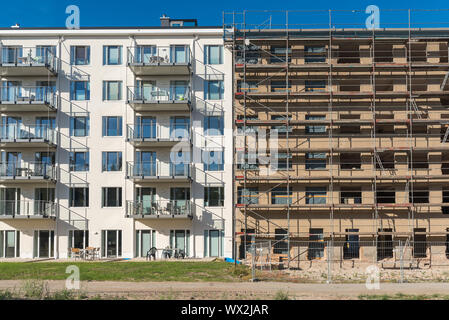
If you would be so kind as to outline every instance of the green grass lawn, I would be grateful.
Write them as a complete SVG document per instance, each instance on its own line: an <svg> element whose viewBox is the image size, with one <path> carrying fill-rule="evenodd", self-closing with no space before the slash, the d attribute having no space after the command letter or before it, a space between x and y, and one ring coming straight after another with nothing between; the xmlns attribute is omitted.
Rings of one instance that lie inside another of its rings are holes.
<svg viewBox="0 0 449 320"><path fill-rule="evenodd" d="M209 262L162 262L71 262L67 263L47 262L32 263L10 262L4 262L0 263L0 280L22 280L29 279L52 280L64 280L69 276L65 272L68 265L77 265L80 269L80 281L181 281L185 282L204 281L232 282L247 278L250 274L250 270L246 267L239 265L234 271L234 265L229 263L219 261Z"/></svg>

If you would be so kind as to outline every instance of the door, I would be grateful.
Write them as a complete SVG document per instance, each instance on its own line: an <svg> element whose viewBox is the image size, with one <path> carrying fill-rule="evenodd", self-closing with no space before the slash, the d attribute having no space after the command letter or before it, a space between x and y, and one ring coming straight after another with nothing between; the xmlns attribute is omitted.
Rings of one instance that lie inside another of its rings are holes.
<svg viewBox="0 0 449 320"><path fill-rule="evenodd" d="M34 213L34 214L39 215L52 215L52 214L55 209L54 203L55 199L55 189L53 188L36 188L35 190Z"/></svg>
<svg viewBox="0 0 449 320"><path fill-rule="evenodd" d="M414 231L413 254L414 258L425 258L426 256L426 246L427 248L426 241L426 228L415 228Z"/></svg>
<svg viewBox="0 0 449 320"><path fill-rule="evenodd" d="M170 138L173 139L188 139L190 130L190 119L187 117L171 117L170 120Z"/></svg>
<svg viewBox="0 0 449 320"><path fill-rule="evenodd" d="M210 230L209 234L210 244L210 257L218 257L219 255L220 248L219 247L220 238L219 235L220 231L218 230Z"/></svg>
<svg viewBox="0 0 449 320"><path fill-rule="evenodd" d="M56 89L56 83L53 81L37 81L36 84L36 93L35 91L36 96L35 100L48 103L53 102L53 94L55 93Z"/></svg>
<svg viewBox="0 0 449 320"><path fill-rule="evenodd" d="M2 63L5 64L14 64L18 62L18 58L23 56L22 51L23 53L22 47L21 47L6 46L2 48Z"/></svg>
<svg viewBox="0 0 449 320"><path fill-rule="evenodd" d="M137 214L153 214L156 212L152 212L152 208L155 207L155 201L156 189L154 188L137 188L136 199L137 205L141 210L141 212L137 212Z"/></svg>
<svg viewBox="0 0 449 320"><path fill-rule="evenodd" d="M40 231L35 231L34 238L34 255L35 257L44 258L48 258L53 257L54 253L54 248L53 244L54 240L54 231L50 230L38 230Z"/></svg>
<svg viewBox="0 0 449 320"><path fill-rule="evenodd" d="M134 99L139 100L143 100L147 101L152 100L158 100L157 97L157 91L156 86L154 81L139 80L136 82L136 86L135 90L136 90Z"/></svg>
<svg viewBox="0 0 449 320"><path fill-rule="evenodd" d="M4 130L3 134L2 134L5 139L28 138L28 135L26 131L21 131L21 127L22 121L20 117L12 117L8 116L3 118Z"/></svg>
<svg viewBox="0 0 449 320"><path fill-rule="evenodd" d="M392 258L393 256L393 247L392 236L393 235L389 234L378 235L377 248L377 254L378 260L381 260L387 258ZM377 231L382 232L392 232L392 228L387 228L383 229L380 229Z"/></svg>
<svg viewBox="0 0 449 320"><path fill-rule="evenodd" d="M20 210L20 188L0 188L0 214L13 216L11 215L17 215L21 213Z"/></svg>
<svg viewBox="0 0 449 320"><path fill-rule="evenodd" d="M143 138L156 138L156 118L154 117L145 117L137 116L136 118L135 137L140 139Z"/></svg>
<svg viewBox="0 0 449 320"><path fill-rule="evenodd" d="M239 253L239 259L245 259L245 251L247 251L250 249L252 238L251 234L253 234L255 233L255 229L247 229L246 233L247 235L246 236L244 235L240 236ZM241 232L245 233L245 229L241 229Z"/></svg>
<svg viewBox="0 0 449 320"><path fill-rule="evenodd" d="M21 175L21 171L20 173L22 154L19 152L7 152L6 155L6 175L8 176L12 176Z"/></svg>
<svg viewBox="0 0 449 320"><path fill-rule="evenodd" d="M171 214L185 214L189 213L188 208L189 203L190 199L190 189L188 188L171 188L170 191L170 203L169 210Z"/></svg>
<svg viewBox="0 0 449 320"><path fill-rule="evenodd" d="M53 152L36 152L35 154L34 175L39 176L44 176L51 175L52 167L54 165L55 161L55 153Z"/></svg>
<svg viewBox="0 0 449 320"><path fill-rule="evenodd" d="M42 138L49 139L50 137L50 130L54 130L56 125L56 123L55 118L38 117L37 119L36 117L36 127L35 131L36 137L42 139Z"/></svg>
<svg viewBox="0 0 449 320"><path fill-rule="evenodd" d="M187 46L183 45L175 45L171 47L171 63L187 63Z"/></svg>
<svg viewBox="0 0 449 320"><path fill-rule="evenodd" d="M16 245L16 231L5 231L5 257L8 258L13 258L15 257Z"/></svg>
<svg viewBox="0 0 449 320"><path fill-rule="evenodd" d="M310 228L309 231L309 241L308 258L309 260L318 259L322 258L324 255L324 240L323 229L321 228Z"/></svg>
<svg viewBox="0 0 449 320"><path fill-rule="evenodd" d="M171 152L170 157L171 161L172 161L170 165L170 175L173 176L189 176L189 171L190 153L186 152L179 151L177 152Z"/></svg>
<svg viewBox="0 0 449 320"><path fill-rule="evenodd" d="M359 235L353 234L347 234L345 237L345 242L343 250L343 258L346 259L352 259L359 258ZM359 232L359 229L346 229L346 232Z"/></svg>
<svg viewBox="0 0 449 320"><path fill-rule="evenodd" d="M156 55L156 46L141 46L136 48L137 50L136 56L137 60L137 62L142 63L148 63L152 62L152 57Z"/></svg>
<svg viewBox="0 0 449 320"><path fill-rule="evenodd" d="M187 81L171 81L170 88L171 86L171 100L182 101L187 99Z"/></svg>
<svg viewBox="0 0 449 320"><path fill-rule="evenodd" d="M142 230L141 233L141 256L146 256L147 253L151 247L152 230Z"/></svg>
<svg viewBox="0 0 449 320"><path fill-rule="evenodd" d="M16 101L19 94L20 86L20 82L18 81L4 81L2 82L1 93L1 101L15 102Z"/></svg>
<svg viewBox="0 0 449 320"><path fill-rule="evenodd" d="M102 230L102 256L105 257L109 257L113 258L121 256L122 246L122 231L120 230Z"/></svg>
<svg viewBox="0 0 449 320"><path fill-rule="evenodd" d="M136 157L135 170L137 170L136 175L151 176L156 176L156 152L150 151L144 151L140 152L136 152Z"/></svg>

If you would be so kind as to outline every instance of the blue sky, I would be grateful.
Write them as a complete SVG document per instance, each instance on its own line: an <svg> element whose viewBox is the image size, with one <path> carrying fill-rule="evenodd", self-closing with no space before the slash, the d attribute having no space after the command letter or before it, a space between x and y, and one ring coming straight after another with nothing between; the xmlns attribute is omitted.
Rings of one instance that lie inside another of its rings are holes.
<svg viewBox="0 0 449 320"><path fill-rule="evenodd" d="M381 10L381 27L389 23L396 23L398 27L407 22L406 12L397 13L393 12L382 12L385 9L449 9L449 2L437 0L429 1L418 1L414 0L406 1L323 1L319 0L307 1L227 0L223 1L209 0L185 0L181 1L175 0L168 1L142 0L113 0L47 0L43 1L27 0L19 1L3 1L0 10L0 27L8 27L16 23L24 27L64 27L66 18L65 9L68 5L77 5L81 11L81 27L104 26L159 26L159 18L162 12L173 18L197 18L202 26L222 25L222 11L260 10L325 10L329 9L346 10L360 10L360 12L350 13L341 12L335 15L335 23L341 26L349 22L363 26L367 16L363 11L369 5L373 4L378 6ZM449 27L449 11L439 12L415 13L413 18L430 27ZM323 23L327 22L326 13L298 13L291 15L290 22L306 25L310 25L316 22ZM282 24L285 19L278 14L254 13L248 15L248 22L261 23L271 17L273 24ZM430 24L426 22L439 22Z"/></svg>

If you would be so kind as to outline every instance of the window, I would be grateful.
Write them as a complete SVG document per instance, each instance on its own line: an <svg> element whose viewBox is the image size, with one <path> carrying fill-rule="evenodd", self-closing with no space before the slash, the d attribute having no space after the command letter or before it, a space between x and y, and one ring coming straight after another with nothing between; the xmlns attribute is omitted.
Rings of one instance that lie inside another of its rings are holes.
<svg viewBox="0 0 449 320"><path fill-rule="evenodd" d="M323 46L305 46L304 53L305 63L324 63L326 60L326 48Z"/></svg>
<svg viewBox="0 0 449 320"><path fill-rule="evenodd" d="M89 205L89 188L77 187L73 188L70 188L69 197L69 206L72 207L88 207Z"/></svg>
<svg viewBox="0 0 449 320"><path fill-rule="evenodd" d="M277 187L272 189L271 194L271 204L291 204L292 202L292 190L288 191L288 187Z"/></svg>
<svg viewBox="0 0 449 320"><path fill-rule="evenodd" d="M291 82L286 83L286 81L271 81L270 85L271 89L271 92L284 92L291 91Z"/></svg>
<svg viewBox="0 0 449 320"><path fill-rule="evenodd" d="M395 191L393 188L383 187L378 187L376 193L376 203L395 203Z"/></svg>
<svg viewBox="0 0 449 320"><path fill-rule="evenodd" d="M187 117L171 117L170 120L170 138L175 139L188 139L190 130L190 119Z"/></svg>
<svg viewBox="0 0 449 320"><path fill-rule="evenodd" d="M84 137L89 135L89 118L87 117L71 117L70 122L70 134L71 136L80 137Z"/></svg>
<svg viewBox="0 0 449 320"><path fill-rule="evenodd" d="M205 95L204 99L207 100L219 100L223 99L224 95L224 85L222 80L206 80L205 82L204 95Z"/></svg>
<svg viewBox="0 0 449 320"><path fill-rule="evenodd" d="M103 100L112 101L117 100L121 100L122 98L121 88L122 86L122 81L103 81Z"/></svg>
<svg viewBox="0 0 449 320"><path fill-rule="evenodd" d="M325 169L326 167L326 154L324 153L306 153L305 166L307 171L308 170L316 170Z"/></svg>
<svg viewBox="0 0 449 320"><path fill-rule="evenodd" d="M187 258L190 254L190 230L170 230L170 248L175 249L179 249L179 251L183 251L184 253Z"/></svg>
<svg viewBox="0 0 449 320"><path fill-rule="evenodd" d="M206 116L204 122L204 134L207 136L214 136L223 135L224 129L224 120L222 116Z"/></svg>
<svg viewBox="0 0 449 320"><path fill-rule="evenodd" d="M13 258L20 257L20 233L19 231L11 230L4 230L0 231L0 258Z"/></svg>
<svg viewBox="0 0 449 320"><path fill-rule="evenodd" d="M205 59L204 57L205 64L223 64L223 46L221 45L206 45L205 48Z"/></svg>
<svg viewBox="0 0 449 320"><path fill-rule="evenodd" d="M71 254L70 248L86 249L89 245L89 231L87 230L69 230L68 244L69 254Z"/></svg>
<svg viewBox="0 0 449 320"><path fill-rule="evenodd" d="M120 187L105 187L103 188L102 189L102 207L121 207L122 205L122 188Z"/></svg>
<svg viewBox="0 0 449 320"><path fill-rule="evenodd" d="M146 257L148 252L151 248L156 247L156 231L154 230L136 230L136 254L135 252L136 257Z"/></svg>
<svg viewBox="0 0 449 320"><path fill-rule="evenodd" d="M224 187L205 187L204 190L204 206L216 207L220 207L224 206Z"/></svg>
<svg viewBox="0 0 449 320"><path fill-rule="evenodd" d="M122 230L101 230L101 256L103 257L114 258L122 256Z"/></svg>
<svg viewBox="0 0 449 320"><path fill-rule="evenodd" d="M223 171L224 169L224 152L222 151L203 151L203 155L204 171Z"/></svg>
<svg viewBox="0 0 449 320"><path fill-rule="evenodd" d="M103 65L121 65L122 63L122 46L103 46Z"/></svg>
<svg viewBox="0 0 449 320"><path fill-rule="evenodd" d="M429 203L429 190L424 187L416 187L416 185L414 185L414 189L409 191L409 202L412 203Z"/></svg>
<svg viewBox="0 0 449 320"><path fill-rule="evenodd" d="M293 131L293 127L289 125L288 127L286 124L288 119L289 122L292 118L290 115L287 117L284 115L271 115L271 120L280 120L284 122L285 124L278 125L276 126L272 126L272 129L277 131L279 135L280 134L284 134L288 132L290 133Z"/></svg>
<svg viewBox="0 0 449 320"><path fill-rule="evenodd" d="M274 47L272 46L271 48L270 63L280 63L291 62L291 54L292 52L291 48L286 49L286 47ZM287 57L287 62L286 60Z"/></svg>
<svg viewBox="0 0 449 320"><path fill-rule="evenodd" d="M89 65L90 63L90 46L71 46L71 64L74 65Z"/></svg>
<svg viewBox="0 0 449 320"><path fill-rule="evenodd" d="M121 171L122 169L122 152L102 152L102 171Z"/></svg>
<svg viewBox="0 0 449 320"><path fill-rule="evenodd" d="M306 187L306 204L325 204L326 202L326 187Z"/></svg>
<svg viewBox="0 0 449 320"><path fill-rule="evenodd" d="M204 257L214 257L223 256L224 233L224 230L204 230Z"/></svg>
<svg viewBox="0 0 449 320"><path fill-rule="evenodd" d="M324 92L326 87L326 83L325 80L312 80L314 81L308 80L310 81L305 81L305 91L308 92Z"/></svg>
<svg viewBox="0 0 449 320"><path fill-rule="evenodd" d="M288 254L288 245L287 241L285 241L287 238L287 234L288 230L284 229L277 229L279 228L275 229L275 241L273 251L274 254Z"/></svg>
<svg viewBox="0 0 449 320"><path fill-rule="evenodd" d="M259 165L257 155L258 157L257 153L246 153L238 151L237 154L237 169L240 170L245 170L243 169L250 170L259 170Z"/></svg>
<svg viewBox="0 0 449 320"><path fill-rule="evenodd" d="M324 255L324 240L323 229L321 228L310 228L309 231L309 237L308 258L309 260L318 259L322 258Z"/></svg>
<svg viewBox="0 0 449 320"><path fill-rule="evenodd" d="M172 63L189 63L190 59L189 54L190 54L189 47L188 45L172 45L170 48L170 56L171 54L170 61Z"/></svg>
<svg viewBox="0 0 449 320"><path fill-rule="evenodd" d="M343 258L346 259L352 259L359 258L359 247L360 249L359 240L359 235L355 234L346 234L345 237L345 241L343 249ZM358 233L360 229L345 229L347 233L349 232Z"/></svg>
<svg viewBox="0 0 449 320"><path fill-rule="evenodd" d="M70 171L88 171L89 169L89 152L71 152L70 155Z"/></svg>
<svg viewBox="0 0 449 320"><path fill-rule="evenodd" d="M361 204L362 202L362 195L361 188L359 187L341 187L340 196L340 203L343 204Z"/></svg>
<svg viewBox="0 0 449 320"><path fill-rule="evenodd" d="M258 204L258 200L259 192L257 187L247 187L249 188L238 187L238 200L237 198L238 204Z"/></svg>
<svg viewBox="0 0 449 320"><path fill-rule="evenodd" d="M305 128L307 134L326 133L326 126L322 125L318 125L310 126L308 124ZM323 115L306 115L305 119L308 120L325 120L325 116Z"/></svg>
<svg viewBox="0 0 449 320"><path fill-rule="evenodd" d="M122 136L122 117L120 116L104 116L102 119L102 136Z"/></svg>
<svg viewBox="0 0 449 320"><path fill-rule="evenodd" d="M448 204L449 202L449 188L448 190L447 188L442 190L442 201L444 204ZM441 207L443 215L444 214L449 214L449 206L446 205ZM449 237L449 234L448 235Z"/></svg>
<svg viewBox="0 0 449 320"><path fill-rule="evenodd" d="M361 168L361 154L359 153L341 153L340 156L340 169L343 170L360 170Z"/></svg>
<svg viewBox="0 0 449 320"><path fill-rule="evenodd" d="M90 100L90 82L88 81L72 81L71 84L71 100L82 101L86 100Z"/></svg>
<svg viewBox="0 0 449 320"><path fill-rule="evenodd" d="M413 257L416 258L423 258L427 257L426 228L414 228L414 234L413 239L414 237L413 246Z"/></svg>
<svg viewBox="0 0 449 320"><path fill-rule="evenodd" d="M246 82L242 81L238 81L237 86L237 92L257 92L258 90L258 82L256 81L248 81Z"/></svg>
<svg viewBox="0 0 449 320"><path fill-rule="evenodd" d="M277 156L277 169L280 170L288 170L292 169L292 159L291 161L292 156L285 153L279 153Z"/></svg>

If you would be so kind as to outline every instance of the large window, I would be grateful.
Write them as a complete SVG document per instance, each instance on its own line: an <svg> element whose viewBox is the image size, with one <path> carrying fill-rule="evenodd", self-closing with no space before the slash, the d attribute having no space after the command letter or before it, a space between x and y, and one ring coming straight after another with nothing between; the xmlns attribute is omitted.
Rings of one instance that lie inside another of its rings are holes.
<svg viewBox="0 0 449 320"><path fill-rule="evenodd" d="M89 171L89 152L71 152L70 155L70 171Z"/></svg>
<svg viewBox="0 0 449 320"><path fill-rule="evenodd" d="M238 193L238 204L258 204L258 202L259 192L257 187L248 187L246 188L242 187L238 187L237 191Z"/></svg>
<svg viewBox="0 0 449 320"><path fill-rule="evenodd" d="M20 233L19 231L9 230L4 230L0 231L0 258L13 258L20 257Z"/></svg>
<svg viewBox="0 0 449 320"><path fill-rule="evenodd" d="M288 50L285 46L281 47L277 47L273 46L271 48L270 63L282 63L291 62L291 56L292 50L289 46Z"/></svg>
<svg viewBox="0 0 449 320"><path fill-rule="evenodd" d="M305 166L307 171L308 170L316 170L325 169L326 167L326 154L324 153L306 153Z"/></svg>
<svg viewBox="0 0 449 320"><path fill-rule="evenodd" d="M86 100L90 100L90 82L88 81L72 81L71 84L71 100L81 101Z"/></svg>
<svg viewBox="0 0 449 320"><path fill-rule="evenodd" d="M89 135L89 117L79 116L74 116L76 117L71 117L70 122L70 134L71 136L80 137L84 137Z"/></svg>
<svg viewBox="0 0 449 320"><path fill-rule="evenodd" d="M271 203L274 204L291 204L292 202L292 193L291 189L290 192L287 187L277 187L272 189L271 194Z"/></svg>
<svg viewBox="0 0 449 320"><path fill-rule="evenodd" d="M154 230L136 230L136 249L135 256L138 257L146 257L148 252L151 248L156 247L156 231Z"/></svg>
<svg viewBox="0 0 449 320"><path fill-rule="evenodd" d="M103 65L121 65L122 63L122 46L103 46Z"/></svg>
<svg viewBox="0 0 449 320"><path fill-rule="evenodd" d="M122 230L101 230L101 256L103 257L114 258L122 256Z"/></svg>
<svg viewBox="0 0 449 320"><path fill-rule="evenodd" d="M102 171L121 171L122 169L122 152L102 152Z"/></svg>
<svg viewBox="0 0 449 320"><path fill-rule="evenodd" d="M102 207L121 207L122 205L122 188L120 187L105 187L103 188L102 189Z"/></svg>
<svg viewBox="0 0 449 320"><path fill-rule="evenodd" d="M222 80L208 80L203 83L205 83L204 92L205 97L203 98L206 100L220 100L224 98L224 85Z"/></svg>
<svg viewBox="0 0 449 320"><path fill-rule="evenodd" d="M204 190L204 206L216 207L220 207L224 206L224 187L205 187Z"/></svg>
<svg viewBox="0 0 449 320"><path fill-rule="evenodd" d="M286 242L288 230L284 229L276 228L275 231L275 240L273 252L275 254L288 254L288 245L287 240Z"/></svg>
<svg viewBox="0 0 449 320"><path fill-rule="evenodd" d="M224 233L224 230L204 230L204 257L214 257L223 256Z"/></svg>
<svg viewBox="0 0 449 320"><path fill-rule="evenodd" d="M292 168L293 163L292 162L292 156L286 153L280 153L278 154L277 155L277 170L291 170Z"/></svg>
<svg viewBox="0 0 449 320"><path fill-rule="evenodd" d="M190 230L170 230L170 248L175 249L179 249L179 251L183 251L184 253L187 258L190 254Z"/></svg>
<svg viewBox="0 0 449 320"><path fill-rule="evenodd" d="M69 195L69 206L72 207L88 207L89 205L89 188L79 187L73 187L75 188L70 188Z"/></svg>
<svg viewBox="0 0 449 320"><path fill-rule="evenodd" d="M89 65L90 63L90 46L71 46L71 64L74 65Z"/></svg>
<svg viewBox="0 0 449 320"><path fill-rule="evenodd" d="M204 54L205 52L205 59L204 57L205 64L223 64L223 46L221 45L207 45L206 44Z"/></svg>
<svg viewBox="0 0 449 320"><path fill-rule="evenodd" d="M305 46L304 51L305 64L306 63L324 63L326 60L326 48L323 46Z"/></svg>
<svg viewBox="0 0 449 320"><path fill-rule="evenodd" d="M326 202L326 194L327 192L326 187L306 187L306 204L325 204Z"/></svg>
<svg viewBox="0 0 449 320"><path fill-rule="evenodd" d="M103 100L121 100L122 98L122 81L103 81Z"/></svg>
<svg viewBox="0 0 449 320"><path fill-rule="evenodd" d="M325 133L326 131L326 126L324 125L308 125L304 128L306 129L306 133L308 134ZM325 120L325 115L306 115L305 119L308 120Z"/></svg>
<svg viewBox="0 0 449 320"><path fill-rule="evenodd" d="M324 80L307 80L309 81L305 81L305 91L308 92L324 92L326 88L326 81Z"/></svg>
<svg viewBox="0 0 449 320"><path fill-rule="evenodd" d="M104 116L102 119L102 135L105 136L122 136L122 117L118 116Z"/></svg>
<svg viewBox="0 0 449 320"><path fill-rule="evenodd" d="M224 129L224 120L222 116L206 116L204 120L204 134L207 136L214 136L223 135Z"/></svg>
<svg viewBox="0 0 449 320"><path fill-rule="evenodd" d="M224 152L222 151L203 151L203 155L204 171L223 171L224 169Z"/></svg>

